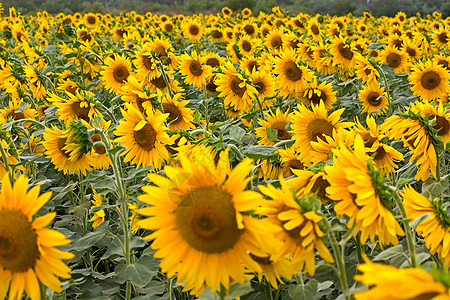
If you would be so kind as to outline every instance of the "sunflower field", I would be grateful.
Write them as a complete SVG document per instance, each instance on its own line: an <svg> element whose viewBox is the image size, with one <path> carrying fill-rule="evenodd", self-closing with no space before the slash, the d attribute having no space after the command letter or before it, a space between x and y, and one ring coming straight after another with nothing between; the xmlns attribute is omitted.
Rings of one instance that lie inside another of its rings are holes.
<svg viewBox="0 0 450 300"><path fill-rule="evenodd" d="M394 17L309 15L286 15L276 6L271 13L254 15L248 8L235 12L225 6L219 14L171 15L145 13L49 15L46 11L23 17L13 8L0 12L0 299L215 299L270 300L281 299L450 299L450 217L449 213L450 145L450 20L437 12L427 16L398 14Z"/></svg>

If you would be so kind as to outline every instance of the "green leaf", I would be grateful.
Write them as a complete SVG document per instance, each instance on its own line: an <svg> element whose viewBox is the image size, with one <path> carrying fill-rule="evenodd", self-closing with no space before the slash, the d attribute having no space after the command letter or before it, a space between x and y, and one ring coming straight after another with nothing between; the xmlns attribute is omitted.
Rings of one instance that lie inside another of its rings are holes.
<svg viewBox="0 0 450 300"><path fill-rule="evenodd" d="M448 175L443 177L442 177L440 181L439 182L434 179L430 179L425 182L422 187L422 194L427 197L431 196L433 198L437 198L442 195L444 191L448 190L450 186L450 183L448 179Z"/></svg>
<svg viewBox="0 0 450 300"><path fill-rule="evenodd" d="M76 251L81 251L87 249L92 246L94 245L103 238L107 234L109 226L109 222L104 222L98 227L93 231L88 233L77 240L73 242L72 247L71 245L71 250Z"/></svg>
<svg viewBox="0 0 450 300"><path fill-rule="evenodd" d="M428 213L424 213L426 214L423 214L417 218L417 219L410 223L410 228L414 230L419 224L427 218L428 218L430 214Z"/></svg>
<svg viewBox="0 0 450 300"><path fill-rule="evenodd" d="M391 247L383 251L377 255L373 258L373 261L377 261L388 260L396 257L401 256L404 254L403 245L399 244L398 246Z"/></svg>
<svg viewBox="0 0 450 300"><path fill-rule="evenodd" d="M245 295L253 291L253 289L249 281L245 281L244 284L240 285L240 284L236 282L232 283L228 292L228 294L224 299L228 300L232 300L237 298L238 297Z"/></svg>
<svg viewBox="0 0 450 300"><path fill-rule="evenodd" d="M291 285L288 290L288 293L292 300L297 300L314 299L315 295L317 294L318 286L318 282L314 279L311 278L305 285Z"/></svg>
<svg viewBox="0 0 450 300"><path fill-rule="evenodd" d="M278 137L278 131L275 129L266 128L266 132L268 140L271 141L275 141L275 142L279 141L277 135Z"/></svg>
<svg viewBox="0 0 450 300"><path fill-rule="evenodd" d="M255 146L250 146L248 147L243 151L246 156L253 159L261 159L268 158L274 155L274 152L278 149L277 147L261 145L253 145Z"/></svg>
<svg viewBox="0 0 450 300"><path fill-rule="evenodd" d="M230 140L231 139L239 143L240 143L246 132L244 129L238 126L232 126L229 133Z"/></svg>
<svg viewBox="0 0 450 300"><path fill-rule="evenodd" d="M116 266L115 271L115 279L119 284L123 284L124 282L128 281L138 287L143 287L150 283L153 277L157 275L159 268L159 263L156 259L151 256L143 256L136 263L128 265L124 264L120 264Z"/></svg>
<svg viewBox="0 0 450 300"><path fill-rule="evenodd" d="M107 250L101 259L107 259L111 257L116 255L119 256L124 256L124 254L121 246L118 240L114 239L110 245L108 246ZM146 246L146 242L138 237L132 236L130 240L130 249L141 248L145 246Z"/></svg>
<svg viewBox="0 0 450 300"><path fill-rule="evenodd" d="M145 296L141 296L143 300L144 299L149 299L150 296L159 295L164 293L165 291L165 286L163 282L159 281L153 280L148 285L143 288L137 288L137 292L141 294L145 294ZM141 298L136 297L135 300Z"/></svg>
<svg viewBox="0 0 450 300"><path fill-rule="evenodd" d="M368 45L366 49L369 50L375 50L382 49L384 47L385 43L377 42L373 43L369 45Z"/></svg>

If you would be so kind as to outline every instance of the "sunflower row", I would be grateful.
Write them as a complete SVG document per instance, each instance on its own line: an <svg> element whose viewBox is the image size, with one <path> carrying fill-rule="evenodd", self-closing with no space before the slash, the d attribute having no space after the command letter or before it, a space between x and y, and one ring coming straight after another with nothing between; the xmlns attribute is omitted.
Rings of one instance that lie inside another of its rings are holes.
<svg viewBox="0 0 450 300"><path fill-rule="evenodd" d="M0 252L1 278L7 278L0 291L12 299L25 291L31 298L40 299L35 291L39 282L58 292L63 291L58 277L67 278L70 271L60 260L73 258L71 254L52 248L69 242L54 230L46 229L55 213L30 221L50 195L39 200L37 188L28 192L25 177L15 178L15 172L36 176L34 166L27 159L46 158L56 170L67 176L87 176L104 171L114 175L118 198L102 195L92 188L91 228L96 228L109 217L101 203L122 200L131 231L149 241L162 271L192 294L199 295L208 287L213 292L258 276L260 283L263 277L276 289L280 282L291 281L301 270L314 277L317 258L338 266L338 274L343 274L326 211L332 211L358 242L387 247L410 237L410 228L399 224L399 217L405 223L429 216L414 228L432 255L436 255L445 272L450 268L448 230L449 223L444 204L445 196L427 197L415 191L422 182L446 178L446 146L450 139L450 115L447 104L450 87L448 19L442 20L438 14L424 18L417 16L408 18L401 12L394 18L313 16L304 15L286 16L276 7L272 13L253 16L248 8L234 16L228 7L219 15L172 16L128 13L117 16L93 14L20 16L12 9L1 21L0 87L3 106L0 111L2 161L0 172L3 178L1 205L11 215L0 226L0 238L7 240L8 251ZM366 261L355 280L377 287L354 297L391 296L376 272L390 272L389 268ZM139 203L131 201L119 168L121 164L127 167L150 169L149 184L140 183ZM417 269L424 282L433 282L428 290L417 287L412 298L427 295L449 297L448 289ZM412 164L414 186L395 186L396 173ZM14 254L20 246L15 239L25 233L22 243L37 245L32 252ZM22 191L19 198L10 201L11 189ZM17 231L11 232L8 221L19 224ZM39 203L25 206L25 197ZM415 269L404 271L405 276L413 276ZM411 258L411 266L418 267L417 259ZM51 262L56 266L44 271ZM344 297L348 293L343 282Z"/></svg>

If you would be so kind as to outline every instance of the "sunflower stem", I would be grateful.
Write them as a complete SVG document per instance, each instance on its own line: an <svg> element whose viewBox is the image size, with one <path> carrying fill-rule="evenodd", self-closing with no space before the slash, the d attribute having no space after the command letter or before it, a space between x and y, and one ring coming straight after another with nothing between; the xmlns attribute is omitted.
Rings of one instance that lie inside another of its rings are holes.
<svg viewBox="0 0 450 300"><path fill-rule="evenodd" d="M436 146L435 148L437 160L436 171L436 181L439 182L440 182L441 177L441 173L440 168L441 157L445 156L444 155L440 156L439 153L439 151Z"/></svg>
<svg viewBox="0 0 450 300"><path fill-rule="evenodd" d="M6 172L10 172L9 159L7 154L3 146L3 143L1 143L1 138L0 140L0 150L2 158L2 159L1 163L6 171Z"/></svg>
<svg viewBox="0 0 450 300"><path fill-rule="evenodd" d="M392 117L393 113L393 110L390 93L389 86L386 75L382 69L377 65L376 68L378 71L382 76L383 80L386 90L387 99L389 104L389 112Z"/></svg>
<svg viewBox="0 0 450 300"><path fill-rule="evenodd" d="M405 208L402 200L396 190L393 193L395 199L397 204L400 209L401 214L402 218L401 223L403 223L404 229L406 233L407 241L410 254L411 258L411 266L416 268L420 267L420 264L417 259L416 255L415 246L415 242L411 228L409 225L409 220L407 216Z"/></svg>
<svg viewBox="0 0 450 300"><path fill-rule="evenodd" d="M41 300L43 300L47 299L47 293L46 295L47 287L41 282L39 282L40 290L40 296Z"/></svg>
<svg viewBox="0 0 450 300"><path fill-rule="evenodd" d="M348 289L348 285L345 266L345 262L343 254L343 250L346 245L340 245L342 246L342 250L340 249L339 244L329 222L326 218L323 217L326 230L331 240L331 245L333 249L335 259L337 263L338 269L338 276L340 280L342 286L344 298L347 300L351 299Z"/></svg>
<svg viewBox="0 0 450 300"><path fill-rule="evenodd" d="M264 283L265 293L269 300L273 300L272 290L271 289L271 285L269 281L268 281L266 277L264 281Z"/></svg>
<svg viewBox="0 0 450 300"><path fill-rule="evenodd" d="M173 92L169 82L169 80L166 73L164 69L164 66L160 58L158 56L157 58L158 62L163 79L168 89L169 94L172 99L173 97Z"/></svg>

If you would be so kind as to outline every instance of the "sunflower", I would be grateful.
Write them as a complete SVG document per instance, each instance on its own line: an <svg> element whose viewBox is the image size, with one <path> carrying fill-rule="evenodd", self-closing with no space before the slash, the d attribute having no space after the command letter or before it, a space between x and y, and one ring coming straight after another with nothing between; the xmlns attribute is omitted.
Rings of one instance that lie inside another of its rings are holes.
<svg viewBox="0 0 450 300"><path fill-rule="evenodd" d="M170 90L162 74L149 81L144 81L144 86L147 87L150 92L156 92L160 91L162 93L166 93ZM173 93L177 93L181 92L181 88L179 84L178 80L175 80L173 71L166 71L166 74L169 85Z"/></svg>
<svg viewBox="0 0 450 300"><path fill-rule="evenodd" d="M331 185L326 179L327 177L324 172L315 172L307 170L301 169L295 169L291 171L297 176L287 181L288 185L294 190L295 190L296 194L299 199L306 197L309 195L313 196L319 200L324 204L332 200L327 195L326 189Z"/></svg>
<svg viewBox="0 0 450 300"><path fill-rule="evenodd" d="M39 100L46 96L47 92L46 88L43 82L42 76L39 70L35 67L31 65L25 65L23 68L26 75L29 81L28 82L28 88L36 99Z"/></svg>
<svg viewBox="0 0 450 300"><path fill-rule="evenodd" d="M350 228L356 225L355 235L361 231L360 241L364 244L369 237L374 245L376 235L381 245L398 244L398 236L404 236L403 231L390 210L393 205L391 198L384 196L383 189L382 179L379 174L373 167L367 155L362 136L358 135L355 138L354 150L350 151L345 145L340 144L340 148L333 150L333 160L334 166L327 165L324 168L327 175L326 179L330 185L326 190L328 197L335 201L334 209L338 216L347 215L350 219L347 225Z"/></svg>
<svg viewBox="0 0 450 300"><path fill-rule="evenodd" d="M76 152L80 153L74 156L70 150L74 149L74 145L70 145L70 141L74 133L68 129L64 131L53 126L52 129L46 127L46 131L43 133L44 141L41 142L45 149L46 157L50 158L55 167L58 171L62 170L64 174L71 173L76 173L86 175L86 172L92 170L91 164L93 163L93 159L90 153L85 154L84 152Z"/></svg>
<svg viewBox="0 0 450 300"><path fill-rule="evenodd" d="M368 129L366 129L357 119L354 129L355 133L361 135L365 143L366 150L368 155L373 157L373 161L378 169L381 175L387 174L393 172L397 167L396 162L400 162L403 161L403 155L392 147L388 145L383 142L385 136L381 133L373 117L367 115L366 122Z"/></svg>
<svg viewBox="0 0 450 300"><path fill-rule="evenodd" d="M142 48L135 52L135 58L134 62L136 66L136 75L142 80L151 80L160 75L160 72L158 68L158 63L157 59L153 56L152 51L148 43L142 46Z"/></svg>
<svg viewBox="0 0 450 300"><path fill-rule="evenodd" d="M446 70L450 72L450 56L442 54L439 54L434 56L434 61L436 61L437 65L439 65L446 69Z"/></svg>
<svg viewBox="0 0 450 300"><path fill-rule="evenodd" d="M191 18L191 19L187 21L183 27L183 31L184 35L192 41L196 41L200 39L203 33L203 28L201 24L196 20Z"/></svg>
<svg viewBox="0 0 450 300"><path fill-rule="evenodd" d="M275 79L271 73L267 73L262 71L256 71L250 75L250 79L251 83L256 89L258 93L257 96L262 104L263 109L266 109L272 106L276 101L276 86Z"/></svg>
<svg viewBox="0 0 450 300"><path fill-rule="evenodd" d="M261 71L262 67L262 66L260 63L260 59L253 56L246 56L248 57L243 57L240 63L240 68L244 70L246 74L252 74L252 73L257 71ZM271 73L265 72L267 74L271 77Z"/></svg>
<svg viewBox="0 0 450 300"><path fill-rule="evenodd" d="M422 52L421 47L420 47L418 42L414 40L405 40L403 45L403 49L405 50L409 57L409 61L412 63L414 63L418 61L421 57L423 53Z"/></svg>
<svg viewBox="0 0 450 300"><path fill-rule="evenodd" d="M419 223L415 229L418 235L424 238L425 244L430 251L431 254L438 254L439 258L443 262L446 272L450 267L449 245L450 231L449 232L450 223L446 209L440 199L435 199L431 200L416 191L410 186L406 186L400 194L402 197L407 215L411 222L424 215L424 214L428 214L427 218Z"/></svg>
<svg viewBox="0 0 450 300"><path fill-rule="evenodd" d="M244 190L251 178L246 176L254 166L249 159L244 160L230 172L216 165L211 154L201 152L190 161L182 152L179 157L181 167L165 166L167 178L154 174L148 174L149 178L156 186L143 186L144 194L137 199L151 206L137 210L139 214L149 217L138 222L141 227L153 232L143 239L153 240L151 246L155 251L154 256L160 259L160 269L170 278L176 275L178 284L183 284L185 290L190 290L192 294L200 295L207 286L215 292L221 284L228 290L232 279L242 284L246 278L243 266L260 271L259 265L251 258L250 253L262 256L263 250L259 245L262 240L272 236L276 228L263 219L256 219L244 213L256 209L263 199L258 192ZM270 248L275 242L268 240L265 248Z"/></svg>
<svg viewBox="0 0 450 300"><path fill-rule="evenodd" d="M424 181L428 179L431 170L432 175L436 178L437 168L437 161L436 150L433 144L433 138L429 134L429 129L425 127L424 123L420 121L420 115L414 114L410 115L394 115L386 119L383 124L380 125L380 130L390 139L401 139L405 148L407 146L411 155L410 160L411 161L415 160L418 170L415 179L418 180L420 179Z"/></svg>
<svg viewBox="0 0 450 300"><path fill-rule="evenodd" d="M247 18L251 16L252 14L252 12L250 8L243 8L241 12L241 14L243 18Z"/></svg>
<svg viewBox="0 0 450 300"><path fill-rule="evenodd" d="M34 120L38 114L36 110L32 109L28 104L24 105L25 102L21 100L17 101L9 101L8 106L0 109L0 124L5 124L11 120L17 120L30 119ZM28 126L27 122L24 122L25 126Z"/></svg>
<svg viewBox="0 0 450 300"><path fill-rule="evenodd" d="M259 119L258 122L261 127L257 127L255 130L256 137L262 139L258 141L258 144L266 145L271 146L275 144L279 140L287 140L291 139L291 134L287 130L288 124L291 120L291 116L288 111L282 113L281 109L278 107L274 115L273 112L265 113L265 120ZM267 130L269 129L276 130L277 132L276 140L269 140Z"/></svg>
<svg viewBox="0 0 450 300"><path fill-rule="evenodd" d="M318 105L323 102L326 110L332 109L333 104L337 101L336 94L337 92L332 90L332 84L330 83L327 84L326 81L322 82L319 86L317 83L317 79L314 79L307 87L304 91L299 92L297 95L298 99L306 106L309 107Z"/></svg>
<svg viewBox="0 0 450 300"><path fill-rule="evenodd" d="M238 41L237 42L237 46L240 52L243 56L251 56L258 50L259 46L259 39L252 38L251 36L245 34L240 36Z"/></svg>
<svg viewBox="0 0 450 300"><path fill-rule="evenodd" d="M162 104L164 113L168 113L167 122L169 130L175 130L179 129L184 130L190 129L194 127L193 120L194 119L192 110L186 107L189 102L188 100L182 101L182 94L175 94L171 98L169 94L165 94L162 98Z"/></svg>
<svg viewBox="0 0 450 300"><path fill-rule="evenodd" d="M369 81L359 93L358 96L359 101L362 102L363 112L375 115L380 115L384 114L389 105L383 86L382 89L377 81Z"/></svg>
<svg viewBox="0 0 450 300"><path fill-rule="evenodd" d="M55 230L47 228L56 216L55 212L49 213L34 219L34 216L51 197L51 191L39 196L40 186L35 186L28 191L28 178L22 174L12 186L8 174L3 177L0 193L0 239L2 243L2 248L0 252L0 275L1 280L0 298L22 299L24 290L31 299L41 299L40 293L41 289L39 282L57 292L62 293L61 283L57 277L61 277L66 279L70 278L70 269L61 260L73 259L74 254L54 248L71 243L63 234Z"/></svg>
<svg viewBox="0 0 450 300"><path fill-rule="evenodd" d="M84 15L84 24L85 24L87 28L95 28L97 27L99 23L99 19L96 14L92 13L88 13Z"/></svg>
<svg viewBox="0 0 450 300"><path fill-rule="evenodd" d="M253 106L254 102L254 96L258 94L257 89L250 84L244 76L235 69L234 65L230 62L226 62L221 68L224 73L217 73L216 77L214 82L217 86L216 90L220 92L218 96L221 97L225 97L224 100L225 105L229 107L234 106L238 110L245 112L249 112Z"/></svg>
<svg viewBox="0 0 450 300"><path fill-rule="evenodd" d="M204 60L205 64L213 68L213 70L214 70L221 66L223 59L218 53L207 51L209 52L203 52L202 51L201 56Z"/></svg>
<svg viewBox="0 0 450 300"><path fill-rule="evenodd" d="M408 71L410 65L409 58L409 56L404 49L401 50L394 47L388 46L383 50L380 54L381 63L387 63L389 68L393 69L395 73L409 72Z"/></svg>
<svg viewBox="0 0 450 300"><path fill-rule="evenodd" d="M155 53L157 58L161 59L163 65L169 67L169 69L173 71L177 68L178 64L178 60L176 55L173 54L173 50L174 50L170 40L165 38L154 38L148 45Z"/></svg>
<svg viewBox="0 0 450 300"><path fill-rule="evenodd" d="M361 56L357 59L355 68L357 77L361 79L365 83L369 83L373 81L377 81L377 80L380 76L379 72L368 58Z"/></svg>
<svg viewBox="0 0 450 300"><path fill-rule="evenodd" d="M323 102L316 106L313 106L311 111L304 105L298 105L298 111L295 111L291 119L292 123L291 127L292 127L294 135L292 139L295 140L293 147L297 148L302 158L305 163L317 163L316 159L312 153L312 152L318 152L311 146L311 142L316 142L319 140L326 141L326 137L333 137L333 131L338 129L340 127L345 127L344 123L340 124L338 122L340 117L344 110L343 108L335 111L328 116ZM328 160L328 153L320 153L324 160Z"/></svg>
<svg viewBox="0 0 450 300"><path fill-rule="evenodd" d="M322 41L322 34L321 30L320 25L316 18L312 18L314 19L309 20L307 28L308 32L308 36L314 41L318 41L316 42Z"/></svg>
<svg viewBox="0 0 450 300"><path fill-rule="evenodd" d="M231 9L225 6L226 7L223 7L221 11L224 17L227 18L231 17L232 13L233 13Z"/></svg>
<svg viewBox="0 0 450 300"><path fill-rule="evenodd" d="M265 37L265 44L267 48L275 50L281 50L283 45L283 37L284 35L282 30L276 29L272 29Z"/></svg>
<svg viewBox="0 0 450 300"><path fill-rule="evenodd" d="M145 109L153 109L154 105L153 103L157 100L158 96L156 92L150 92L144 89L144 82L138 81L136 77L132 75L130 75L124 85L121 89L122 96L122 100L128 102L132 103L134 107L140 111L141 113L145 113Z"/></svg>
<svg viewBox="0 0 450 300"><path fill-rule="evenodd" d="M208 77L212 75L212 67L205 64L203 59L199 56L195 50L193 50L190 55L186 53L180 57L180 73L185 76L185 82L188 84L197 86L201 90L203 89Z"/></svg>
<svg viewBox="0 0 450 300"><path fill-rule="evenodd" d="M258 178L262 178L264 180L277 180L279 177L282 171L281 163L280 163L279 159L276 159L269 158L265 159L258 159L254 162L257 166L254 172L255 174Z"/></svg>
<svg viewBox="0 0 450 300"><path fill-rule="evenodd" d="M428 102L423 103L419 102L417 104L418 110L422 115L430 120L434 119L435 123L433 129L437 130L437 136L441 138L443 142L445 147L450 140L450 111L444 107L442 102L437 102L434 106Z"/></svg>
<svg viewBox="0 0 450 300"><path fill-rule="evenodd" d="M79 89L73 94L67 91L66 93L70 99L65 99L58 96L52 93L49 98L49 99L53 106L57 107L57 113L64 122L69 123L74 120L83 120L89 123L95 116L102 117L100 112L95 105L96 101L94 98L95 94L91 92Z"/></svg>
<svg viewBox="0 0 450 300"><path fill-rule="evenodd" d="M115 58L109 57L105 59L105 65L100 73L101 75L102 81L105 86L110 92L114 92L116 94L120 93L120 89L125 83L127 79L131 73L131 63L129 59L122 55L115 55Z"/></svg>
<svg viewBox="0 0 450 300"><path fill-rule="evenodd" d="M345 70L349 70L353 69L359 56L357 53L356 47L347 43L343 37L339 36L331 39L330 51L334 58L334 63L341 69Z"/></svg>
<svg viewBox="0 0 450 300"><path fill-rule="evenodd" d="M334 74L337 70L337 69L333 62L333 57L329 51L327 46L323 45L314 46L309 48L313 51L312 59L307 61L308 65L312 68L316 68L316 72L326 75Z"/></svg>
<svg viewBox="0 0 450 300"><path fill-rule="evenodd" d="M422 299L450 299L450 292L445 285L435 280L428 272L421 268L410 268L400 269L393 266L370 262L366 259L366 263L358 265L358 269L361 273L354 276L354 279L370 287L370 289L354 294L355 300L363 300L367 299L378 300L391 299L389 300Z"/></svg>
<svg viewBox="0 0 450 300"><path fill-rule="evenodd" d="M299 154L295 149L291 148L286 148L288 149L280 149L277 151L280 157L281 161L283 178L286 178L290 177L294 175L293 170L303 170L305 167L303 163L301 162L301 158Z"/></svg>
<svg viewBox="0 0 450 300"><path fill-rule="evenodd" d="M444 27L442 28L441 28L432 32L432 38L434 43L438 48L443 49L448 49L448 45L450 41L450 32L448 28Z"/></svg>
<svg viewBox="0 0 450 300"><path fill-rule="evenodd" d="M275 65L274 72L276 74L280 92L280 96L287 97L295 93L297 93L306 88L308 83L313 80L313 73L307 68L303 66L300 66L297 62L298 59L295 50L291 49L285 49L280 52L280 57L274 60Z"/></svg>
<svg viewBox="0 0 450 300"><path fill-rule="evenodd" d="M275 239L284 242L278 252L278 256L283 257L288 254L293 263L297 266L297 270L305 269L312 277L315 273L315 248L324 260L330 263L334 262L330 252L322 240L324 234L318 224L323 218L315 210L311 210L312 205L301 206L305 201L299 200L295 197L291 189L283 179L280 179L281 188L276 188L270 184L266 186L257 186L262 193L271 199L264 202L262 210L267 217L266 219L274 225L283 229L275 233Z"/></svg>
<svg viewBox="0 0 450 300"><path fill-rule="evenodd" d="M424 63L418 63L413 66L411 71L412 71L408 78L410 83L412 84L411 90L425 100L433 100L439 97L443 94L450 92L450 73L444 68L436 63L435 64L430 60Z"/></svg>
<svg viewBox="0 0 450 300"><path fill-rule="evenodd" d="M114 140L122 145L127 149L120 155L124 155L124 162L130 161L138 166L153 166L157 169L159 169L163 160L168 159L169 155L164 145L172 143L166 132L167 127L162 124L167 120L168 114L162 114L158 111L154 112L148 108L145 113L146 119L140 111L134 108L131 104L127 103L125 106L125 110L121 109L124 119L119 122L114 132L118 137Z"/></svg>
<svg viewBox="0 0 450 300"><path fill-rule="evenodd" d="M93 216L89 221L89 222L93 222L92 225L93 229L95 229L101 224L105 221L105 213L104 209L98 209L98 207L102 205L103 201L103 199L102 195L98 193L93 188L93 192L91 202L93 206L91 208L92 214L93 212Z"/></svg>

